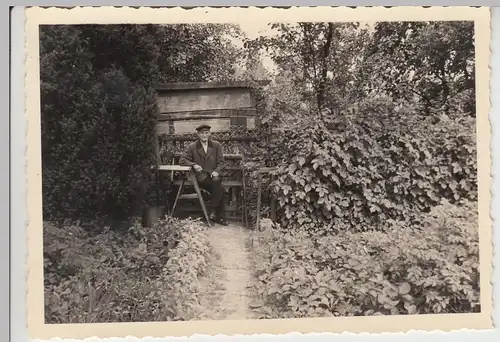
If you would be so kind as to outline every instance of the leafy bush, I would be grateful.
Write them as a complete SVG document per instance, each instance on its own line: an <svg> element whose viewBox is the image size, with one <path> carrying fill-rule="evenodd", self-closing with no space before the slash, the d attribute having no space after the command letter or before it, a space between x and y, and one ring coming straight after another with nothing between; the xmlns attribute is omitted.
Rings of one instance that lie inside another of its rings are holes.
<svg viewBox="0 0 500 342"><path fill-rule="evenodd" d="M143 228L137 223L126 233L118 233L108 229L96 234L94 228L91 233L76 225L58 226L47 222L44 227L45 317L47 323L135 322L140 321L163 321L185 319L195 315L199 291L196 278L202 274L210 250L203 226L193 220L178 220L168 217L151 228Z"/></svg>
<svg viewBox="0 0 500 342"><path fill-rule="evenodd" d="M320 117L283 132L279 140L272 145L269 155L277 164L276 180L271 187L278 197L281 210L281 225L286 226L301 226L305 229L328 231L333 229L333 222L344 221L352 228L365 230L389 219L407 219L415 211L428 211L444 198L454 203L461 199L476 200L477 193L474 119L459 115L454 119L424 118L405 112L405 107L388 99L361 102L357 107L338 114L327 113ZM414 119L420 126L409 125Z"/></svg>
<svg viewBox="0 0 500 342"><path fill-rule="evenodd" d="M339 316L479 312L479 272L477 218L477 206L473 203L465 201L459 207L446 202L421 217L422 224L417 227L400 226L395 222L384 232L341 232L333 236L323 237L300 230L275 229L262 241L254 260L255 274L259 281L256 289L262 299L260 312L265 318L294 317L309 317L331 315Z"/></svg>
<svg viewBox="0 0 500 342"><path fill-rule="evenodd" d="M208 265L209 257L212 251L211 246L208 241L205 229L200 225L189 225L180 233L180 240L176 248L172 250L169 256L169 260L166 265L164 281L167 286L167 293L170 295L168 299L168 306L172 308L172 313L175 320L189 320L195 318L200 312L200 285L197 279L203 275Z"/></svg>

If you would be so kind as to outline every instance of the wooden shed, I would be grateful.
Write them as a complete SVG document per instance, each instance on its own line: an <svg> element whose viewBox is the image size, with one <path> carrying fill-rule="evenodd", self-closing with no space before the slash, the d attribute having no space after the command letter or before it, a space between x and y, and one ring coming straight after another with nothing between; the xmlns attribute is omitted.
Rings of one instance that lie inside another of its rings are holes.
<svg viewBox="0 0 500 342"><path fill-rule="evenodd" d="M229 132L236 127L244 128L250 132L257 127L257 101L254 90L256 85L261 86L267 85L269 81L248 82L242 81L233 81L231 82L202 82L161 84L156 86L158 100L159 116L157 128L159 134L174 135L188 135L194 133L197 126L203 123L212 125L212 132Z"/></svg>

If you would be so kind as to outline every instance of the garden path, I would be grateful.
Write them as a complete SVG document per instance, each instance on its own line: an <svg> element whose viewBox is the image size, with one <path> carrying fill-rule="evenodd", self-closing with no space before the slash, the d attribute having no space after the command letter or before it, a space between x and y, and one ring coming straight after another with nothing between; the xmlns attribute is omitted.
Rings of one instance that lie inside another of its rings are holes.
<svg viewBox="0 0 500 342"><path fill-rule="evenodd" d="M231 223L227 226L216 225L210 228L208 232L209 239L214 249L214 256L207 269L206 275L200 282L202 293L202 298L201 303L202 307L200 319L207 320L220 320L225 319L229 320L252 319L255 315L249 307L250 299L249 287L252 279L249 257L246 241L250 232L238 224Z"/></svg>

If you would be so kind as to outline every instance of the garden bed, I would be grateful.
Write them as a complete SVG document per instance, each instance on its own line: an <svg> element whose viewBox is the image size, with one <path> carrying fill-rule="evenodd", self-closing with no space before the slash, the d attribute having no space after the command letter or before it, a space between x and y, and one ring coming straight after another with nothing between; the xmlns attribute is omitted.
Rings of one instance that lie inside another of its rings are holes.
<svg viewBox="0 0 500 342"><path fill-rule="evenodd" d="M77 225L56 225L49 223L44 223L45 318L47 323L140 322L153 321L187 320L197 315L200 292L197 279L203 274L210 252L210 247L204 226L196 221L190 220L179 220L167 217L150 228L144 228L137 223L126 232L118 232L107 230L90 232Z"/></svg>
<svg viewBox="0 0 500 342"><path fill-rule="evenodd" d="M421 216L420 226L410 226L401 222L391 222L383 229L364 232L353 232L341 231L334 235L322 236L298 230L286 230L276 226L254 241L254 275L258 280L255 290L259 299L254 303L263 318L286 318L340 316L352 316L479 312L479 276L477 218L477 207L475 203L464 201L459 206L445 203L432 209L430 213Z"/></svg>

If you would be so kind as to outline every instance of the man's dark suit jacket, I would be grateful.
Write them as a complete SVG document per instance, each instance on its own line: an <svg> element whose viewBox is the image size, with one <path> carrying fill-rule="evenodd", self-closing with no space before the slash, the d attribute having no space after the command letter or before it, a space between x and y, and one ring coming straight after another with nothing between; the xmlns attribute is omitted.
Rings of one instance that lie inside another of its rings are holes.
<svg viewBox="0 0 500 342"><path fill-rule="evenodd" d="M209 176L214 171L221 174L225 164L223 152L221 144L219 142L209 139L206 154L199 140L190 144L182 155L179 161L180 165L190 166L199 165ZM198 180L200 180L204 175L197 173Z"/></svg>

